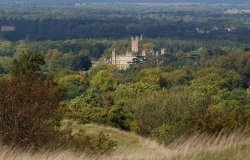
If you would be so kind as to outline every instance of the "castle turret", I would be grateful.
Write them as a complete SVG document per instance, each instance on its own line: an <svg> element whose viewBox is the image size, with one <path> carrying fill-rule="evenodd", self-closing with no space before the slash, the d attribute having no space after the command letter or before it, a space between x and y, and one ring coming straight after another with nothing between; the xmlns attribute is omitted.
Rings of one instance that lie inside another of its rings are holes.
<svg viewBox="0 0 250 160"><path fill-rule="evenodd" d="M137 36L135 37L131 37L131 49L132 53L137 54L141 54L143 50L143 37L141 34L141 37Z"/></svg>
<svg viewBox="0 0 250 160"><path fill-rule="evenodd" d="M161 55L164 55L165 53L165 48L162 48L161 51Z"/></svg>
<svg viewBox="0 0 250 160"><path fill-rule="evenodd" d="M112 64L116 64L116 50L114 48L112 51L112 59L111 57Z"/></svg>

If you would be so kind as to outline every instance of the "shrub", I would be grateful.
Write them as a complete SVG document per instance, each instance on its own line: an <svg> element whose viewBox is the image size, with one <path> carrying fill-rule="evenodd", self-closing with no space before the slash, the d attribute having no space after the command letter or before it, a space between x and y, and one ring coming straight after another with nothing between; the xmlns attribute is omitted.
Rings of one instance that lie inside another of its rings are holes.
<svg viewBox="0 0 250 160"><path fill-rule="evenodd" d="M157 140L157 141L166 145L170 143L177 138L182 135L185 128L178 124L174 125L167 125L165 124L161 126L160 127L153 130L151 134L151 137Z"/></svg>
<svg viewBox="0 0 250 160"><path fill-rule="evenodd" d="M27 81L29 80L23 81L19 80L13 79L7 80L0 79L0 136L1 140L4 144L17 145L23 147L27 147L38 148L43 146L47 144L54 139L55 133L53 121L53 116L59 105L59 101L60 97L59 91L57 87L47 82L37 80Z"/></svg>
<svg viewBox="0 0 250 160"><path fill-rule="evenodd" d="M188 93L182 92L157 91L159 92L153 92L144 94L131 101L128 105L133 117L133 121L131 123L131 130L141 135L146 136L150 136L153 134L155 135L152 137L160 138L161 141L165 141L162 137L156 134L161 134L162 130L166 130L159 127L168 126L173 126L177 125L182 126L186 126L190 125L191 113L192 108L191 99ZM177 131L173 131L173 133L177 134ZM169 141L167 137L166 142Z"/></svg>
<svg viewBox="0 0 250 160"><path fill-rule="evenodd" d="M146 92L155 91L160 90L160 86L158 85L154 85L147 83L141 83L138 82L134 83L120 84L116 89L114 93L115 99L115 103L119 105L123 105L131 99L135 98L139 95Z"/></svg>
<svg viewBox="0 0 250 160"><path fill-rule="evenodd" d="M80 109L74 110L73 108L68 114L68 118L72 118L82 123L82 124L91 123L95 123L108 125L124 129L128 129L128 124L127 119L128 115L127 114L122 107L116 106L113 106L109 107L103 107L105 108L99 107L84 107Z"/></svg>
<svg viewBox="0 0 250 160"><path fill-rule="evenodd" d="M77 123L73 121L67 121L62 121L65 123L61 125L63 126L60 131L63 135L59 138L59 142L61 146L65 149L69 149L77 151L84 151L98 153L105 153L113 151L116 145L116 141L111 140L108 134L104 132L101 132L97 135L91 135L86 133L82 126Z"/></svg>

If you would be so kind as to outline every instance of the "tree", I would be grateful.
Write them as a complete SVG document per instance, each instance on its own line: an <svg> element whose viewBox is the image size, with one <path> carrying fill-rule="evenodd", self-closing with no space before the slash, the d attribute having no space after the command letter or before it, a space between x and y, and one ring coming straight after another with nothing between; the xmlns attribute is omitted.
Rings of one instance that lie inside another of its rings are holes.
<svg viewBox="0 0 250 160"><path fill-rule="evenodd" d="M174 86L187 84L190 79L191 79L191 75L187 69L179 69L175 70L171 72L163 72L161 75L162 79L161 81L161 85L167 87L174 87Z"/></svg>
<svg viewBox="0 0 250 160"><path fill-rule="evenodd" d="M44 57L42 54L38 53L24 52L26 53L23 53L13 60L13 65L12 63L11 71L12 77L21 78L38 78L42 76L43 74L41 69L42 65L44 65L45 64Z"/></svg>
<svg viewBox="0 0 250 160"><path fill-rule="evenodd" d="M7 73L9 72L11 66L12 60L12 58L10 57L0 57L0 74Z"/></svg>
<svg viewBox="0 0 250 160"><path fill-rule="evenodd" d="M76 56L73 58L73 62L72 66L74 67L72 67L74 71L82 71L90 69L92 67L92 63L89 57L83 54L81 54Z"/></svg>
<svg viewBox="0 0 250 160"><path fill-rule="evenodd" d="M115 89L116 85L116 81L114 79L112 74L105 70L103 70L99 71L91 80L90 83L91 87L93 87L102 92L114 90L112 89Z"/></svg>
<svg viewBox="0 0 250 160"><path fill-rule="evenodd" d="M133 58L132 61L133 62L128 62L130 67L138 67L143 63L143 59L139 57L135 57L137 58Z"/></svg>
<svg viewBox="0 0 250 160"><path fill-rule="evenodd" d="M81 95L87 88L86 79L85 81L84 77L78 74L68 74L70 75L65 75L59 78L57 82L59 85L63 87L66 91L65 96L69 99L75 98L77 96Z"/></svg>
<svg viewBox="0 0 250 160"><path fill-rule="evenodd" d="M164 127L169 128L175 129L164 138L159 140L163 141L169 141L169 139L173 140L174 137L175 139L178 135L183 134L183 130L178 130L178 134L175 126L182 128L185 126L189 126L190 121L189 120L191 116L190 112L192 109L192 103L191 98L189 94L184 92L178 92L160 91L156 92L155 91L151 92L147 92L133 99L128 103L128 107L132 114L133 118L131 125L131 129L137 133L145 136L149 136L153 134L157 137L156 138L163 136L161 135L156 136L156 134L160 134L159 129L164 126Z"/></svg>
<svg viewBox="0 0 250 160"><path fill-rule="evenodd" d="M129 41L125 40L121 40L119 41L115 41L112 46L111 48L114 49L116 49L117 53L120 54L126 53L129 49L130 51L131 46Z"/></svg>
<svg viewBox="0 0 250 160"><path fill-rule="evenodd" d="M143 49L149 52L152 51L156 50L156 46L152 43L146 43L143 45Z"/></svg>
<svg viewBox="0 0 250 160"><path fill-rule="evenodd" d="M48 66L48 71L52 73L52 74L64 68L64 63L63 54L56 49L53 49L49 50L45 57L45 60Z"/></svg>
<svg viewBox="0 0 250 160"><path fill-rule="evenodd" d="M59 106L58 88L52 85L38 80L34 81L19 81L15 79L9 80L1 80L0 83L0 133L1 133L0 137L3 143L10 145L18 145L22 147L32 147L37 148L47 144L54 139L55 129L54 131L53 117L55 112Z"/></svg>
<svg viewBox="0 0 250 160"><path fill-rule="evenodd" d="M221 70L213 69L209 68L205 68L198 72L196 79L194 79L189 87L193 100L194 110L192 110L193 125L195 126L196 130L204 131L213 133L222 131L224 129L233 129L242 126L246 125L249 121L248 117L249 113L244 103L245 99L244 97L239 97L238 93L233 93L231 87L237 87L241 79L233 72L229 72L225 74L221 73Z"/></svg>
<svg viewBox="0 0 250 160"><path fill-rule="evenodd" d="M136 98L138 96L148 92L158 91L160 90L160 86L158 85L153 85L149 83L145 83L137 82L135 83L131 83L121 84L118 86L114 92L115 98L115 103L120 105L124 105L126 103L130 100Z"/></svg>
<svg viewBox="0 0 250 160"><path fill-rule="evenodd" d="M161 72L160 68L145 68L147 69L143 69L141 72L136 75L135 80L139 81L139 82L152 84L159 85L161 80Z"/></svg>
<svg viewBox="0 0 250 160"><path fill-rule="evenodd" d="M250 53L246 52L241 52L239 53L235 53L228 56L222 56L218 58L218 61L217 64L220 65L218 66L227 70L233 70L243 78L243 87L246 88L250 85Z"/></svg>
<svg viewBox="0 0 250 160"><path fill-rule="evenodd" d="M53 83L49 81L39 78L41 73L41 67L44 63L43 56L37 53L23 53L19 58L14 60L12 68L12 76L8 79L0 79L0 138L4 144L13 145L17 145L23 147L31 147L36 149L41 147L47 144L55 138L54 116L59 106L59 102L62 96L62 93L59 88Z"/></svg>
<svg viewBox="0 0 250 160"><path fill-rule="evenodd" d="M5 71L2 65L0 63L0 75L5 73Z"/></svg>

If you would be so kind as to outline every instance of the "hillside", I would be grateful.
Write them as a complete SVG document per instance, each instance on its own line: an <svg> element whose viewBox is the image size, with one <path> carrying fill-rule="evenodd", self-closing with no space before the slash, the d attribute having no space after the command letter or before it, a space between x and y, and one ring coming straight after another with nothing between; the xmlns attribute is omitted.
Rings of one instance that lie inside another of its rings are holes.
<svg viewBox="0 0 250 160"><path fill-rule="evenodd" d="M115 151L110 154L104 155L89 155L85 153L74 153L70 151L60 151L54 152L38 153L34 154L29 152L24 152L17 150L13 150L6 147L1 147L0 154L0 160L6 159L17 160L52 160L76 160L81 159L92 160L96 159L111 160L120 160L145 159L149 159L184 160L229 160L246 160L250 159L250 138L237 134L229 135L229 136L213 138L205 136L194 136L186 140L183 139L171 144L166 147L160 145L153 141L148 140L130 133L125 132L109 127L105 127L93 124L88 124L83 126L75 124L74 123L72 127L85 129L87 134L96 135L100 132L104 132L109 135L112 139L117 141L117 147Z"/></svg>

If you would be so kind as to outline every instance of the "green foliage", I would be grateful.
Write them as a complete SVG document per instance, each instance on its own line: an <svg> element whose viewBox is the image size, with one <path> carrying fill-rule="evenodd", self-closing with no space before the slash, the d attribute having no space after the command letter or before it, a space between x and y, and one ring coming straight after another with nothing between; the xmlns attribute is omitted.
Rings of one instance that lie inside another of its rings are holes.
<svg viewBox="0 0 250 160"><path fill-rule="evenodd" d="M100 91L103 92L107 91L111 91L115 89L116 85L116 81L114 79L112 74L105 70L102 70L100 71L93 77L92 78L90 81L90 83L91 87L95 88Z"/></svg>
<svg viewBox="0 0 250 160"><path fill-rule="evenodd" d="M108 72L113 75L116 75L118 71L117 67L113 65L105 64L101 63L96 66L91 68L87 73L87 77L89 81L100 71L104 70Z"/></svg>
<svg viewBox="0 0 250 160"><path fill-rule="evenodd" d="M82 95L77 97L74 99L70 101L70 105L74 107L74 108L91 107L100 107L101 102L97 94L96 95L97 91L93 88L89 88L86 92L86 93Z"/></svg>
<svg viewBox="0 0 250 160"><path fill-rule="evenodd" d="M247 93L249 97L250 95L250 86L247 90Z"/></svg>
<svg viewBox="0 0 250 160"><path fill-rule="evenodd" d="M4 74L8 73L11 67L12 59L11 57L0 57L0 75L3 74Z"/></svg>
<svg viewBox="0 0 250 160"><path fill-rule="evenodd" d="M80 125L71 121L67 121L69 122L62 124L60 131L62 133L62 137L60 137L59 142L62 146L63 144L63 149L73 149L76 151L86 151L92 153L100 153L98 154L107 153L113 151L116 145L116 142L110 139L109 135L104 132L99 132L98 136L86 134L86 131L80 127L78 126Z"/></svg>
<svg viewBox="0 0 250 160"><path fill-rule="evenodd" d="M156 92L153 92L141 95L133 100L129 103L129 107L132 113L133 117L131 124L131 129L137 133L145 136L149 136L152 134L157 134L153 137L161 137L161 135L155 136L161 132L160 127L169 126L175 125L182 126L189 125L191 116L190 112L192 109L192 103L191 98L188 93L177 92L160 91ZM163 141L169 141L169 139L160 139ZM177 134L172 136L174 137L178 135Z"/></svg>
<svg viewBox="0 0 250 160"><path fill-rule="evenodd" d="M119 54L126 53L129 49L130 51L131 46L130 42L126 40L119 40L121 41L116 41L112 44L111 48L113 49L117 49L116 50L118 54L121 53Z"/></svg>
<svg viewBox="0 0 250 160"><path fill-rule="evenodd" d="M141 72L136 75L135 80L140 82L143 83L148 83L154 85L159 85L161 80L161 72L160 68L148 68L150 69L145 69L141 71Z"/></svg>
<svg viewBox="0 0 250 160"><path fill-rule="evenodd" d="M124 129L128 129L127 115L123 108L118 106L111 106L109 107L86 107L76 108L72 108L72 112L68 113L68 117L71 118L73 118L80 122L82 124L91 123L104 124L120 128Z"/></svg>
<svg viewBox="0 0 250 160"><path fill-rule="evenodd" d="M170 143L174 140L181 136L182 135L184 130L182 126L180 124L174 125L168 125L164 124L158 128L154 129L151 134L151 136L152 138L157 140L160 143L162 143L166 145Z"/></svg>
<svg viewBox="0 0 250 160"><path fill-rule="evenodd" d="M46 53L45 58L45 60L47 64L48 71L53 74L61 70L62 69L67 69L75 71L81 71L88 70L92 65L92 63L88 55L83 54L83 53L76 55L74 55L71 53L64 54L62 53L57 49L51 49Z"/></svg>
<svg viewBox="0 0 250 160"><path fill-rule="evenodd" d="M20 57L14 59L13 62L12 66L11 71L13 77L19 77L17 78L24 77L32 77L36 78L42 75L43 74L41 70L42 65L44 65L45 64L44 57L42 54L38 53L25 52L18 56Z"/></svg>
<svg viewBox="0 0 250 160"><path fill-rule="evenodd" d="M12 56L14 52L14 45L11 41L1 40L0 38L0 56Z"/></svg>
<svg viewBox="0 0 250 160"><path fill-rule="evenodd" d="M72 65L72 69L75 71L83 71L88 70L92 67L92 63L88 55L80 54L78 55L73 58Z"/></svg>
<svg viewBox="0 0 250 160"><path fill-rule="evenodd" d="M147 92L156 91L160 90L160 86L158 85L153 85L149 83L142 83L138 82L136 83L132 83L120 84L116 89L114 93L115 97L115 103L121 105L123 105L131 99L135 98L140 95Z"/></svg>
<svg viewBox="0 0 250 160"><path fill-rule="evenodd" d="M149 51L156 50L156 46L152 43L146 43L143 45L143 49L147 51Z"/></svg>
<svg viewBox="0 0 250 160"><path fill-rule="evenodd" d="M71 74L65 75L61 77L59 77L57 81L58 85L59 85L65 89L66 91L65 95L67 99L72 99L76 97L81 95L86 89L87 91L87 86L85 78L81 75L74 73L76 74Z"/></svg>
<svg viewBox="0 0 250 160"><path fill-rule="evenodd" d="M51 49L53 50L49 50L47 54L45 55L45 59L48 69L49 72L53 74L58 71L64 67L63 54L56 49ZM67 69L72 69L70 68L69 68Z"/></svg>
<svg viewBox="0 0 250 160"><path fill-rule="evenodd" d="M218 62L216 62L220 65L218 66L224 68L228 70L233 70L238 74L240 75L243 81L243 87L247 88L250 84L249 80L250 78L250 53L248 52L241 52L239 53L235 53L228 56L223 56L219 58L218 57Z"/></svg>
<svg viewBox="0 0 250 160"><path fill-rule="evenodd" d="M218 73L221 73L217 70L211 71L214 69L205 69L200 72L201 74L198 79L193 80L191 84L189 89L192 94L195 107L194 116L193 115L194 120L193 120L198 130L213 132L217 132L226 129L231 129L239 127L245 125L249 122L249 118L240 118L240 116L245 117L250 114L246 109L245 103L247 103L245 98L239 97L236 92L229 92L228 89L232 89L239 86L241 81L240 76L231 71L224 74L227 77L223 77ZM231 78L233 74L237 78Z"/></svg>
<svg viewBox="0 0 250 160"><path fill-rule="evenodd" d="M231 71L227 71L224 76L225 81L224 86L225 87L231 90L235 88L240 88L243 84L243 80L241 76L236 72L233 70L229 70Z"/></svg>
<svg viewBox="0 0 250 160"><path fill-rule="evenodd" d="M179 85L184 85L188 83L188 82L191 78L191 76L188 70L186 69L179 69L169 72L165 72L161 74L162 79L161 82L161 86L171 87Z"/></svg>

